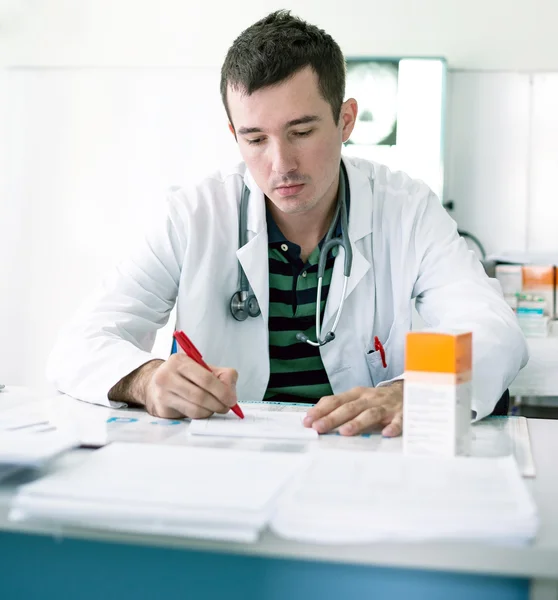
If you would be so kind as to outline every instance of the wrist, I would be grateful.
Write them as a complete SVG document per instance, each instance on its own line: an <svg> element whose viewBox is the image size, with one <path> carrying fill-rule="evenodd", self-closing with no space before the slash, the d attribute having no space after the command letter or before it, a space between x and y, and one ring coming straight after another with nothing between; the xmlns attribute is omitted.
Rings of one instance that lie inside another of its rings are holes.
<svg viewBox="0 0 558 600"><path fill-rule="evenodd" d="M149 388L154 373L164 361L159 359L155 359L142 365L124 377L108 391L108 397L110 400L142 405L140 406L145 406L149 395Z"/></svg>

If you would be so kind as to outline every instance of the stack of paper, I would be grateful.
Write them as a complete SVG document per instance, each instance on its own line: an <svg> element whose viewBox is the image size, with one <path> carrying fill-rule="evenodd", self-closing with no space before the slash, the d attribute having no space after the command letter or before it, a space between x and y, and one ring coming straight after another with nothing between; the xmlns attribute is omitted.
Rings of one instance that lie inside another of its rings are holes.
<svg viewBox="0 0 558 600"><path fill-rule="evenodd" d="M0 432L0 480L19 470L26 469L36 469L41 467L61 453L78 445L77 439L55 432L42 432L37 434L14 432Z"/></svg>
<svg viewBox="0 0 558 600"><path fill-rule="evenodd" d="M331 450L317 453L308 471L294 483L281 500L271 523L272 528L277 534L291 539L320 543L358 543L382 540L403 541L434 539L471 539L508 543L525 543L535 535L537 528L536 508L522 480L512 457L494 459L469 457L448 458L408 457L403 455Z"/></svg>
<svg viewBox="0 0 558 600"><path fill-rule="evenodd" d="M9 517L14 520L40 520L75 526L241 541L254 541L268 521L279 493L299 470L307 467L309 455L296 453L262 453L246 451L225 451L213 448L177 447L130 443L114 443L90 454L85 461L21 487Z"/></svg>

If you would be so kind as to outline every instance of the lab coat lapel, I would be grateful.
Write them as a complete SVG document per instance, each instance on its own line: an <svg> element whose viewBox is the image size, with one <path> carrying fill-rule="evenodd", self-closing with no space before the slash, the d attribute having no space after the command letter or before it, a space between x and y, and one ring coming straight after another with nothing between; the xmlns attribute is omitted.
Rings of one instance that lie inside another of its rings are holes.
<svg viewBox="0 0 558 600"><path fill-rule="evenodd" d="M360 170L352 165L348 160L343 159L348 175L350 191L349 234L353 255L351 274L348 282L346 295L348 299L355 288L372 266L370 261L363 254L360 248L372 231L372 208L373 202L372 183L368 176ZM335 316L340 303L344 280L344 253L341 249L335 262L324 315L324 321L321 335L325 335Z"/></svg>
<svg viewBox="0 0 558 600"><path fill-rule="evenodd" d="M268 320L269 308L269 275L268 252L268 240L265 213L265 202L263 193L258 187L247 169L243 183L250 189L247 219L248 241L243 247L238 249L236 254L258 301L265 324Z"/></svg>

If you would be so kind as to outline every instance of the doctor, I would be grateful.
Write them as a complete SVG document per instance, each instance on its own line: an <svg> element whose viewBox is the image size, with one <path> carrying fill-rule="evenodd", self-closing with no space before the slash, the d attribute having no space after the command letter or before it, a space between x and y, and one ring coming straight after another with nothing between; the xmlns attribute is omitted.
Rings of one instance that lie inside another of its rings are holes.
<svg viewBox="0 0 558 600"><path fill-rule="evenodd" d="M456 226L427 185L380 165L341 156L342 144L350 138L357 114L357 101L344 98L345 64L340 48L327 33L280 10L249 27L232 44L222 68L221 91L230 126L245 161L233 170L217 172L199 183L169 194L165 209L140 246L61 334L49 361L48 374L60 390L83 400L120 406L124 403L143 405L154 416L202 418L225 412L240 399L305 401L311 406L304 424L322 433L338 427L345 436L379 428L388 437L401 434L405 334L411 327L412 300L427 326L474 331L474 408L477 419L488 415L527 359L526 344L511 309L456 232ZM151 353L157 329L165 324L177 303L176 329L185 331L212 367L209 373L182 353L160 357ZM317 278L320 253L323 257L321 286ZM326 238L343 241L328 251ZM318 287L322 298L316 311Z"/></svg>

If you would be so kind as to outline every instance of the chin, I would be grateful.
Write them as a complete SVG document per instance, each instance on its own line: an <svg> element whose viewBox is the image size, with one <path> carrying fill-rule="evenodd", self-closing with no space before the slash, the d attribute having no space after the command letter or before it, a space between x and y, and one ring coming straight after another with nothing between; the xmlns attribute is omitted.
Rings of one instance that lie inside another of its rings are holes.
<svg viewBox="0 0 558 600"><path fill-rule="evenodd" d="M308 198L299 196L295 196L290 198L278 197L273 194L272 201L275 206L284 213L289 214L303 213L311 209L315 206L316 202L314 202L312 198Z"/></svg>
<svg viewBox="0 0 558 600"><path fill-rule="evenodd" d="M282 212L286 214L294 214L306 212L311 207L310 203L306 201L302 201L295 199L289 200L282 198L275 202L274 201L275 206Z"/></svg>

